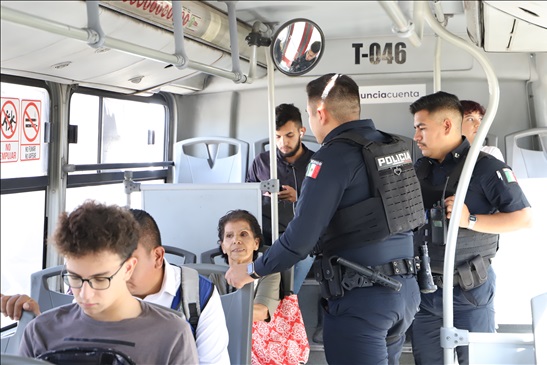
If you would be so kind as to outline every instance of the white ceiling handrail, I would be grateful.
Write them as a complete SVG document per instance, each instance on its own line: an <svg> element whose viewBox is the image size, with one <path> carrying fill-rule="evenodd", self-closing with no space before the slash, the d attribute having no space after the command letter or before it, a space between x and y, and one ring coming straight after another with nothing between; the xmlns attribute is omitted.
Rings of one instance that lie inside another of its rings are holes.
<svg viewBox="0 0 547 365"><path fill-rule="evenodd" d="M177 37L176 35L178 45L176 45L177 52L174 54L164 52L100 34L97 27L99 23L97 18L90 22L90 28L78 28L52 20L29 14L2 6L0 13L2 19L7 21L56 34L77 40L85 42L94 47L102 43L102 47L105 47L140 57L175 65L179 68L183 68L187 67L199 71L231 80L235 82L247 82L247 76L238 71L232 71L226 70L189 59L184 59L184 49L179 39L182 29ZM87 1L95 4L87 6L88 11L94 12L94 6L98 8L98 1ZM175 11L179 4L179 2L173 2L173 10ZM232 51L234 48L234 41L232 40ZM251 61L256 63L256 58ZM235 57L239 60L239 54ZM179 11L182 13L182 7Z"/></svg>
<svg viewBox="0 0 547 365"><path fill-rule="evenodd" d="M451 221L456 222L460 221L464 201L469 184L472 172L481 148L498 108L500 95L499 83L488 58L483 54L476 47L451 33L441 26L431 11L424 11L423 13L428 24L442 39L468 52L477 60L484 70L488 83L490 96L486 113L480 126L474 141L468 153L457 187ZM448 230L444 261L443 282L443 326L441 330L441 344L445 344L444 349L444 364L454 364L454 350L458 341L448 333L456 333L457 329L453 327L453 276L456 244L458 229L458 224L451 224ZM427 6L426 2L416 1L415 6ZM451 339L447 339L450 335Z"/></svg>

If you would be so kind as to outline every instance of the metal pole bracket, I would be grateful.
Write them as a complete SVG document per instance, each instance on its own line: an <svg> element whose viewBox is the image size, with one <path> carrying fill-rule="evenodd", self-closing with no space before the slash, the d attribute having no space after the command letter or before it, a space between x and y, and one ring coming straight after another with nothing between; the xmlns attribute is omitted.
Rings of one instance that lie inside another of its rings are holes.
<svg viewBox="0 0 547 365"><path fill-rule="evenodd" d="M445 327L441 327L440 332L440 337L441 347L445 349L453 349L459 346L465 346L469 344L469 331L462 329L458 329L454 327L449 328Z"/></svg>
<svg viewBox="0 0 547 365"><path fill-rule="evenodd" d="M279 192L280 186L279 179L272 179L260 182L260 188L262 192L277 193Z"/></svg>

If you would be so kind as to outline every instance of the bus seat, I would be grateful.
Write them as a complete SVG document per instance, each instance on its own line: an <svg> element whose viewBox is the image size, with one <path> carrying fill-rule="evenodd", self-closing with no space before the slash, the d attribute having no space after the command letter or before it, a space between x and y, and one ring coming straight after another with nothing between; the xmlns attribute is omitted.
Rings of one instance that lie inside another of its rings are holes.
<svg viewBox="0 0 547 365"><path fill-rule="evenodd" d="M495 364L499 365L530 364L534 364L534 347L532 333L494 333L468 332L469 344L469 364Z"/></svg>
<svg viewBox="0 0 547 365"><path fill-rule="evenodd" d="M318 151L321 146L313 135L305 134L303 135L302 140L306 147L315 152ZM257 140L254 144L254 156L255 156L261 153L269 150L269 138L262 138L264 139Z"/></svg>
<svg viewBox="0 0 547 365"><path fill-rule="evenodd" d="M293 294L294 278L294 267L280 273L281 275L281 293L280 297L289 295ZM220 263L225 265L224 258L223 260L220 250L217 248L216 248L206 251L201 254L201 263L216 264ZM271 246L262 246L259 250L259 256L267 250Z"/></svg>
<svg viewBox="0 0 547 365"><path fill-rule="evenodd" d="M2 354L15 355L19 355L19 349L20 343L22 339L24 331L29 322L35 318L34 314L32 312L24 311L23 312L16 328L15 333L11 336L2 338ZM4 361L4 356L2 356L1 364L5 364ZM26 362L20 362L21 365Z"/></svg>
<svg viewBox="0 0 547 365"><path fill-rule="evenodd" d="M244 183L247 169L248 151L248 143L234 138L222 137L197 137L180 141L175 144L175 183Z"/></svg>
<svg viewBox="0 0 547 365"><path fill-rule="evenodd" d="M163 245L165 250L165 254L167 257L169 262L174 264L181 265L192 263L196 263L197 259L195 254L181 248L167 245Z"/></svg>
<svg viewBox="0 0 547 365"><path fill-rule="evenodd" d="M221 300L226 319L226 323L229 334L229 341L228 350L231 364L251 364L251 346L253 299L253 294L252 283L250 283L232 293L226 294L221 296ZM196 270L202 275L207 277L213 273L225 274L229 266L210 264L188 264L187 266Z"/></svg>
<svg viewBox="0 0 547 365"><path fill-rule="evenodd" d="M210 250L206 251L201 254L201 261L202 263L219 264L225 264L224 260L221 256L220 251L218 247L217 247Z"/></svg>
<svg viewBox="0 0 547 365"><path fill-rule="evenodd" d="M513 170L517 178L532 178L547 177L547 127L534 128L509 134L505 137L506 143L506 151L507 163ZM536 150L526 149L518 146L518 141L523 138L528 137L533 137L538 136L540 150Z"/></svg>
<svg viewBox="0 0 547 365"><path fill-rule="evenodd" d="M494 134L488 133L485 139L484 144L486 146L492 146L497 147L498 145L498 136Z"/></svg>
<svg viewBox="0 0 547 365"><path fill-rule="evenodd" d="M73 299L73 295L66 294L58 290L52 290L47 279L57 277L59 286L62 285L62 280L60 276L64 269L64 265L57 265L59 266L52 267L36 272L31 275L31 297L38 302L41 312L66 304L72 303Z"/></svg>
<svg viewBox="0 0 547 365"><path fill-rule="evenodd" d="M532 315L532 323L535 347L535 354L536 364L547 364L547 347L545 346L547 343L547 292L546 292L531 299Z"/></svg>

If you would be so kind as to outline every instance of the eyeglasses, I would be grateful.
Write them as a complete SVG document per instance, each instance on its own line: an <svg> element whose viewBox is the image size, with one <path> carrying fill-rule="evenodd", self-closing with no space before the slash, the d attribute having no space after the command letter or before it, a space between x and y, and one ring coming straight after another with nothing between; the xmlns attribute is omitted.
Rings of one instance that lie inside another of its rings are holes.
<svg viewBox="0 0 547 365"><path fill-rule="evenodd" d="M336 79L342 75L339 74L334 74L326 85L321 96L322 101L324 101L327 97L333 87L334 87Z"/></svg>
<svg viewBox="0 0 547 365"><path fill-rule="evenodd" d="M98 290L105 290L109 288L111 283L112 278L120 271L124 264L128 260L124 260L118 269L114 274L109 277L93 277L89 279L84 279L79 276L70 274L66 272L62 273L63 281L73 289L79 289L83 287L84 282L88 282L89 286L93 289Z"/></svg>

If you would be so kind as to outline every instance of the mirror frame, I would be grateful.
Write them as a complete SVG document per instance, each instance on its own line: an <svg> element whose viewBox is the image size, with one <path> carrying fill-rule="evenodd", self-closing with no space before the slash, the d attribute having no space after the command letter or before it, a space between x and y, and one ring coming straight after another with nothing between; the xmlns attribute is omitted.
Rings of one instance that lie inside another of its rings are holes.
<svg viewBox="0 0 547 365"><path fill-rule="evenodd" d="M314 22L308 19L304 18L297 18L288 21L281 25L275 32L272 37L272 40L270 48L270 56L274 64L276 69L282 73L288 76L298 76L303 75L307 73L313 69L320 61L322 57L325 50L325 37L323 32L321 28ZM298 22L306 22L310 24L319 32L321 39L321 48L319 53L316 58L316 61L308 68L304 70L296 72L287 71L282 68L277 61L274 53L275 51L275 43L280 33L284 31L285 29Z"/></svg>

